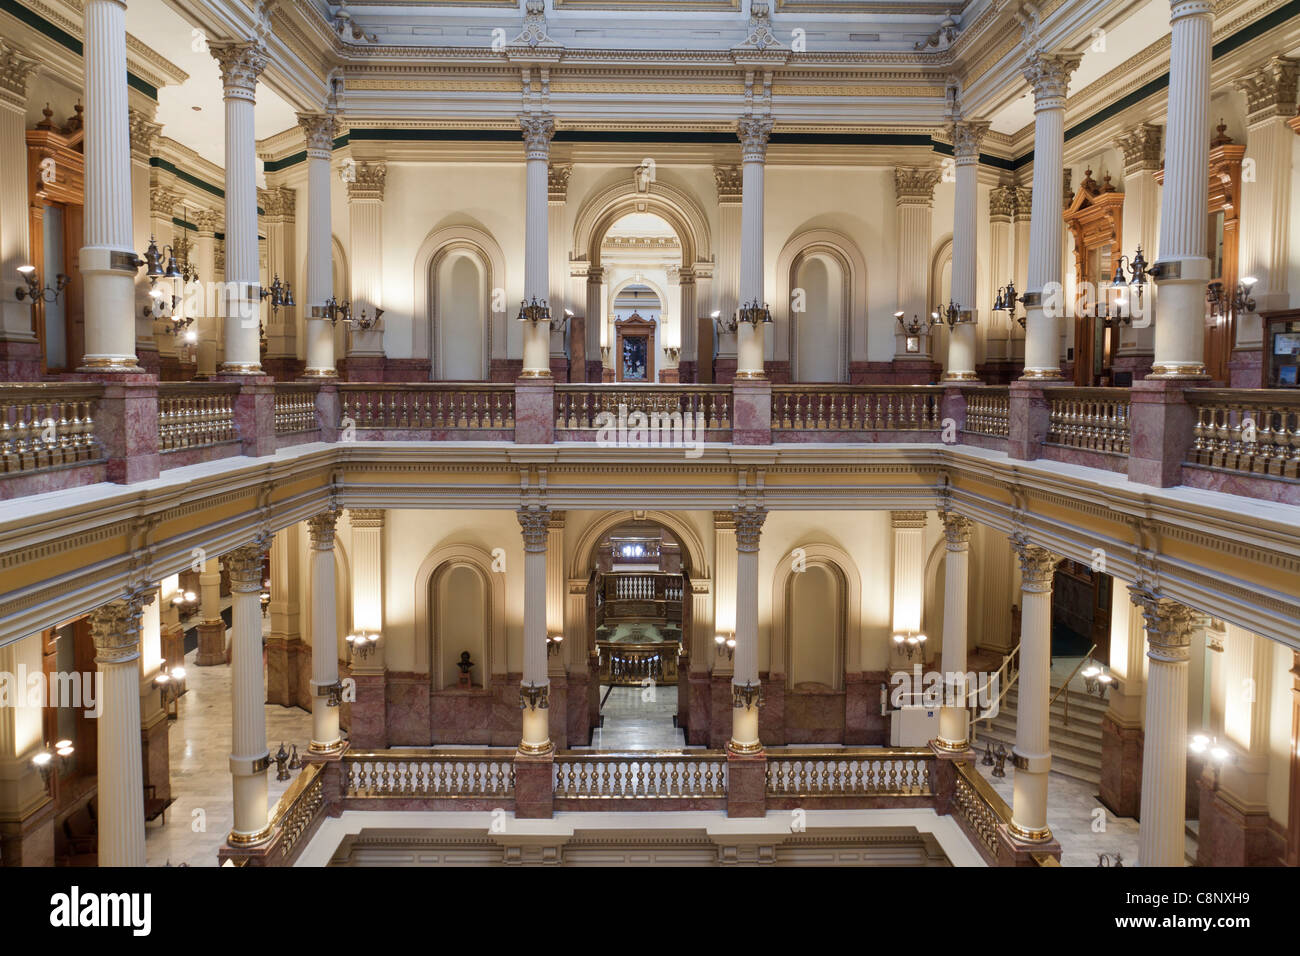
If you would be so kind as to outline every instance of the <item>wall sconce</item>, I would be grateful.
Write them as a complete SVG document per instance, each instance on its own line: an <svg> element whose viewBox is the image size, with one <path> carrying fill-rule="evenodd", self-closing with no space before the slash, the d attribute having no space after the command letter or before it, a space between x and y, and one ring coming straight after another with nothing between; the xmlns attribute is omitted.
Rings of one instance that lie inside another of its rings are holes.
<svg viewBox="0 0 1300 956"><path fill-rule="evenodd" d="M546 639L546 648L548 658L556 654L561 650L564 635L556 634L554 635L548 635Z"/></svg>
<svg viewBox="0 0 1300 956"><path fill-rule="evenodd" d="M1117 852L1113 854L1101 853L1098 854L1098 867L1123 867L1123 858L1121 853Z"/></svg>
<svg viewBox="0 0 1300 956"><path fill-rule="evenodd" d="M282 283L280 277L276 274L270 287L259 289L259 297L264 300L269 296L271 300L270 304L273 317L277 315L280 308L285 307L294 307L296 304L290 284L286 282Z"/></svg>
<svg viewBox="0 0 1300 956"><path fill-rule="evenodd" d="M734 634L717 634L715 637L715 644L719 658L725 653L728 660L733 660L736 643Z"/></svg>
<svg viewBox="0 0 1300 956"><path fill-rule="evenodd" d="M1087 693L1098 697L1104 702L1107 698L1107 694L1112 687L1118 688L1119 684L1105 667L1093 663L1081 672Z"/></svg>
<svg viewBox="0 0 1300 956"><path fill-rule="evenodd" d="M559 331L565 328L569 313L567 309L562 315L553 319L548 304L544 299L539 302L536 296L532 296L531 301L521 300L520 310L517 316L517 321L539 324L544 322L548 324L551 331Z"/></svg>
<svg viewBox="0 0 1300 956"><path fill-rule="evenodd" d="M908 322L904 321L905 311L895 311L894 316L902 331L907 336L918 336L927 328L927 324L916 315Z"/></svg>
<svg viewBox="0 0 1300 956"><path fill-rule="evenodd" d="M191 616L197 611L199 604L198 595L193 591L182 591L178 590L172 596L170 602L182 620L186 619Z"/></svg>
<svg viewBox="0 0 1300 956"><path fill-rule="evenodd" d="M290 779L290 771L300 769L302 765L296 745L291 745L291 752L285 751L285 745L283 741L274 757L277 769L276 781L284 781Z"/></svg>
<svg viewBox="0 0 1300 956"><path fill-rule="evenodd" d="M1230 760L1231 754L1226 748L1218 744L1217 739L1203 734L1192 735L1188 748L1193 753L1205 756L1213 771L1213 781L1212 790L1217 791L1219 786L1221 771L1224 764Z"/></svg>
<svg viewBox="0 0 1300 956"><path fill-rule="evenodd" d="M976 324L973 315L968 310L964 310L957 304L951 300L946 306L940 305L935 307L931 314L930 326L946 325L951 331L957 324Z"/></svg>
<svg viewBox="0 0 1300 956"><path fill-rule="evenodd" d="M909 662L918 650L922 650L928 637L923 633L906 632L893 634L893 641L896 648L900 651L905 651Z"/></svg>
<svg viewBox="0 0 1300 956"><path fill-rule="evenodd" d="M264 581L263 588L260 597L260 601L262 616L266 617L271 599L271 583L269 579Z"/></svg>
<svg viewBox="0 0 1300 956"><path fill-rule="evenodd" d="M1235 288L1231 303L1227 303L1222 282L1217 281L1207 284L1207 299L1211 307L1211 315L1216 318L1223 318L1230 308L1235 314L1245 314L1254 312L1257 304L1249 292L1257 280L1253 276L1242 277Z"/></svg>
<svg viewBox="0 0 1300 956"><path fill-rule="evenodd" d="M43 784L48 788L56 765L62 773L74 753L74 748L70 740L65 739L57 742L54 747L52 753L48 744L39 752L33 756L31 762L41 774Z"/></svg>
<svg viewBox="0 0 1300 956"><path fill-rule="evenodd" d="M375 328L385 311L376 306L372 318L364 308L358 317L354 317L349 314L342 320L354 331L365 332Z"/></svg>
<svg viewBox="0 0 1300 956"><path fill-rule="evenodd" d="M520 710L528 710L549 709L549 684L540 684L528 683L520 686Z"/></svg>
<svg viewBox="0 0 1300 956"><path fill-rule="evenodd" d="M52 287L47 286L42 288L39 277L34 266L29 264L21 266L17 270L25 283L25 287L21 286L16 288L15 293L17 299L20 303L27 297L34 303L39 299L48 302L57 302L59 297L70 281L70 277L62 273L56 274L56 285Z"/></svg>
<svg viewBox="0 0 1300 956"><path fill-rule="evenodd" d="M756 685L751 682L747 682L743 685L732 684L733 709L750 709L755 706L761 706L763 702L761 689L761 685Z"/></svg>
<svg viewBox="0 0 1300 956"><path fill-rule="evenodd" d="M760 324L771 324L773 320L769 308L765 302L761 306L756 298L749 303L741 307L738 311L738 321L747 323L755 327Z"/></svg>
<svg viewBox="0 0 1300 956"><path fill-rule="evenodd" d="M364 661L369 659L372 655L380 638L380 634L373 632L359 632L347 635L345 639L349 645L351 656Z"/></svg>
<svg viewBox="0 0 1300 956"><path fill-rule="evenodd" d="M679 361L681 351L680 347L672 346L663 346L663 352L668 362L675 363Z"/></svg>
<svg viewBox="0 0 1300 956"><path fill-rule="evenodd" d="M186 675L184 667L175 667L170 673L161 672L154 678L154 683L160 690L161 705L166 712L168 720L178 720L178 702L182 689L182 683Z"/></svg>

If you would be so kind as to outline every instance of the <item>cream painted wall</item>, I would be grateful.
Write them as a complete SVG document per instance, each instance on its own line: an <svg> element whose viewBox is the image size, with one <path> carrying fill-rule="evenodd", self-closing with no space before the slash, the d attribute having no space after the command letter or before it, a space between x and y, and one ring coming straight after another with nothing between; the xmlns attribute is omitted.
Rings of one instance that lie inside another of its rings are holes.
<svg viewBox="0 0 1300 956"><path fill-rule="evenodd" d="M1271 641L1273 657L1271 672L1271 687L1264 691L1271 693L1269 713L1268 769L1267 800L1270 817L1283 826L1288 825L1290 802L1290 777L1293 682L1291 670L1294 665L1294 655L1290 648Z"/></svg>

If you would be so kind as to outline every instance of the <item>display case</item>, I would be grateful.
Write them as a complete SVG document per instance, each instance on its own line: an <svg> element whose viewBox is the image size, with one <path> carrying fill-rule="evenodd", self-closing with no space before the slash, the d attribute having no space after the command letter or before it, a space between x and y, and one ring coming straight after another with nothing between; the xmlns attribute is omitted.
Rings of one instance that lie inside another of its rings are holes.
<svg viewBox="0 0 1300 956"><path fill-rule="evenodd" d="M1262 313L1264 351L1262 365L1263 380L1261 384L1265 388L1300 388L1300 309Z"/></svg>

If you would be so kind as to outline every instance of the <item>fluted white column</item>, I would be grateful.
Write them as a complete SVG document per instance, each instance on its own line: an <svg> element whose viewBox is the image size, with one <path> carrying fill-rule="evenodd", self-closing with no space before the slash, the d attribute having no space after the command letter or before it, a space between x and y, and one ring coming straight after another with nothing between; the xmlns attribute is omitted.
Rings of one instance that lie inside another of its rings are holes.
<svg viewBox="0 0 1300 956"><path fill-rule="evenodd" d="M712 305L721 318L729 320L734 316L741 300L739 291L743 202L743 175L739 167L732 165L714 165L714 173L718 204L718 239L714 288L715 299ZM717 339L717 358L735 360L737 346L735 334L716 329ZM712 343L699 343L699 361L703 364L712 361Z"/></svg>
<svg viewBox="0 0 1300 956"><path fill-rule="evenodd" d="M931 310L927 302L933 210L933 191L942 174L941 169L928 167L895 167L897 267L897 311L902 311L904 322L918 321L923 325L919 334L920 352L908 353L906 349L907 334L895 323L895 359L930 361L929 314Z"/></svg>
<svg viewBox="0 0 1300 956"><path fill-rule="evenodd" d="M941 512L946 542L945 567L944 615L942 658L945 675L945 696L940 710L937 746L946 751L963 751L969 749L967 728L968 714L966 703L968 694L976 692L977 688L965 685L968 637L969 548L973 524L969 518L950 512ZM956 675L953 681L948 681L948 675Z"/></svg>
<svg viewBox="0 0 1300 956"><path fill-rule="evenodd" d="M143 595L137 594L97 609L89 615L101 685L99 695L101 711L97 724L98 865L103 866L145 866L145 848L139 683L140 636L143 610Z"/></svg>
<svg viewBox="0 0 1300 956"><path fill-rule="evenodd" d="M312 753L333 754L342 750L338 706L328 705L330 690L338 684L338 637L336 607L336 584L334 542L338 511L327 511L308 519L311 542L312 660L312 734L309 748Z"/></svg>
<svg viewBox="0 0 1300 956"><path fill-rule="evenodd" d="M260 603L267 542L261 541L230 552L226 557L232 592L232 750L229 760L233 790L234 825L228 839L233 846L260 843L269 837L266 769L269 756L265 731L265 689L262 644L262 617Z"/></svg>
<svg viewBox="0 0 1300 956"><path fill-rule="evenodd" d="M1062 378L1058 360L1060 320L1064 301L1061 272L1063 220L1057 205L1063 189L1064 112L1070 74L1079 66L1080 54L1049 54L1034 50L1022 71L1034 91L1035 111L1033 184L1027 287L1025 291L1026 326L1024 380L1057 380Z"/></svg>
<svg viewBox="0 0 1300 956"><path fill-rule="evenodd" d="M892 622L893 634L913 635L920 632L924 600L925 532L927 514L923 511L897 511L890 513L893 532L893 552L892 569L893 581ZM891 654L898 654L903 650L903 646L891 641ZM926 649L922 647L922 661Z"/></svg>
<svg viewBox="0 0 1300 956"><path fill-rule="evenodd" d="M220 339L220 319L209 312L219 312L218 308L209 310L209 297L201 292L206 285L215 280L215 233L220 223L220 215L212 210L200 210L195 217L196 230L191 261L200 278L193 297L193 303L197 310L196 321L198 332L197 359L197 376L209 378L217 373L217 356Z"/></svg>
<svg viewBox="0 0 1300 956"><path fill-rule="evenodd" d="M1163 163L1162 127L1148 123L1141 123L1123 132L1115 141L1124 156L1124 198L1122 231L1125 255L1132 257L1140 246L1146 259L1153 260L1157 252L1161 194L1161 188L1155 177ZM1154 297L1149 287L1144 294L1140 310L1134 309L1133 325L1120 327L1117 357L1137 370L1151 359L1153 347Z"/></svg>
<svg viewBox="0 0 1300 956"><path fill-rule="evenodd" d="M326 316L325 303L334 295L332 271L332 237L330 199L330 165L336 124L333 113L298 113L298 123L305 130L307 165L308 244L306 278L306 359L304 375L308 377L327 378L336 377L334 346L334 326Z"/></svg>
<svg viewBox="0 0 1300 956"><path fill-rule="evenodd" d="M549 682L547 662L547 549L550 512L546 507L532 506L518 508L517 515L524 540L524 646L521 688L522 728L520 751L529 754L548 753L553 747L549 735ZM531 702L522 698L524 690L534 689L534 698Z"/></svg>
<svg viewBox="0 0 1300 956"><path fill-rule="evenodd" d="M382 305L383 277L383 218L387 171L387 164L383 162L363 162L356 166L354 180L347 185L350 242L351 278L351 298L354 315L364 311L373 316ZM350 333L349 355L384 356L384 331L381 323L369 330L356 329Z"/></svg>
<svg viewBox="0 0 1300 956"><path fill-rule="evenodd" d="M1013 542L1020 560L1022 576L1022 617L1016 724L1015 763L1012 820L1008 828L1016 838L1028 841L1046 841L1052 837L1047 822L1048 774L1051 762L1049 730L1050 718L1051 614L1053 576L1059 557L1018 537Z"/></svg>
<svg viewBox="0 0 1300 956"><path fill-rule="evenodd" d="M260 347L260 325L261 307L257 209L256 148L254 118L255 90L258 77L268 62L267 54L258 42L213 44L208 48L220 64L224 90L225 113L225 281L232 292L227 296L224 313L225 355L221 371L225 374L261 374Z"/></svg>
<svg viewBox="0 0 1300 956"><path fill-rule="evenodd" d="M759 703L756 694L759 687L758 656L759 543L767 512L764 508L746 507L734 511L736 550L736 623L733 681L732 735L727 747L735 753L758 753L762 748L759 735ZM750 687L755 693L747 706L739 692Z"/></svg>
<svg viewBox="0 0 1300 956"><path fill-rule="evenodd" d="M139 372L135 349L134 290L137 256L132 247L133 226L126 56L125 4L119 0L86 0L84 7L85 124L84 243L78 264L84 278L85 350L81 370L89 372Z"/></svg>
<svg viewBox="0 0 1300 956"><path fill-rule="evenodd" d="M549 145L555 131L554 117L549 114L527 114L519 117L525 141L526 179L524 302L530 304L535 296L539 304L546 300L549 292L548 237L549 204L548 197ZM550 378L550 328L548 323L525 321L523 332L523 378Z"/></svg>
<svg viewBox="0 0 1300 956"><path fill-rule="evenodd" d="M1134 602L1141 606L1146 630L1149 660L1146 695L1139 844L1139 866L1184 866L1185 855L1187 710L1188 684L1188 651L1194 618L1189 608L1163 597L1149 587L1139 584L1129 588Z"/></svg>
<svg viewBox="0 0 1300 956"><path fill-rule="evenodd" d="M1210 67L1213 4L1210 0L1171 0L1171 40L1168 119L1165 136L1165 177L1163 185L1157 283L1158 320L1154 325L1154 358L1151 378L1205 378L1204 343L1205 292L1210 266L1206 253L1207 240Z"/></svg>
<svg viewBox="0 0 1300 956"><path fill-rule="evenodd" d="M764 265L764 184L765 154L773 123L769 117L743 117L737 125L742 147L742 194L739 293L741 307L753 304L763 305L765 300ZM760 379L765 377L764 356L766 329L763 324L739 323L737 330L737 362L736 379Z"/></svg>
<svg viewBox="0 0 1300 956"><path fill-rule="evenodd" d="M975 381L976 341L975 323L979 318L976 304L978 240L977 217L977 179L979 148L990 124L984 121L956 121L951 126L955 163L955 180L952 274L952 298L961 312L964 320L950 329L946 368L942 381Z"/></svg>

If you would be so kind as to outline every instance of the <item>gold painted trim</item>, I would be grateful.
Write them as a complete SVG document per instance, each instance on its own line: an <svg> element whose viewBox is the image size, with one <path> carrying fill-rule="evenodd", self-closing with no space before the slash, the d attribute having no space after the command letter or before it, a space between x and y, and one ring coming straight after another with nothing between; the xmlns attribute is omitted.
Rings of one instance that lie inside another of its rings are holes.
<svg viewBox="0 0 1300 956"><path fill-rule="evenodd" d="M748 371L737 371L734 376L734 380L747 381L751 381L768 380L765 371L760 372Z"/></svg>
<svg viewBox="0 0 1300 956"><path fill-rule="evenodd" d="M326 744L320 744L314 740L309 743L309 752L324 755L333 755L341 753L345 748L344 740L340 739L332 743Z"/></svg>
<svg viewBox="0 0 1300 956"><path fill-rule="evenodd" d="M259 375L263 374L262 366L258 363L224 363L220 368L220 374L237 375Z"/></svg>
<svg viewBox="0 0 1300 956"><path fill-rule="evenodd" d="M1009 831L1013 836L1022 841L1039 843L1051 840L1052 834L1049 827L1045 827L1040 830L1030 830L1020 827L1013 821L1008 821L1007 826Z"/></svg>
<svg viewBox="0 0 1300 956"><path fill-rule="evenodd" d="M949 753L957 753L968 752L971 748L968 740L964 739L957 741L948 740L941 737L936 737L934 741L934 745L936 749Z"/></svg>
<svg viewBox="0 0 1300 956"><path fill-rule="evenodd" d="M1163 379L1210 379L1204 363L1188 363L1175 365L1154 365L1146 378Z"/></svg>
<svg viewBox="0 0 1300 956"><path fill-rule="evenodd" d="M1025 369L1020 380L1031 381L1063 381L1064 377L1059 368L1054 369Z"/></svg>
<svg viewBox="0 0 1300 956"><path fill-rule="evenodd" d="M269 823L263 829L252 834L239 834L233 831L228 836L227 841L230 846L248 847L267 842L273 834L273 828Z"/></svg>
<svg viewBox="0 0 1300 956"><path fill-rule="evenodd" d="M757 741L752 744L744 744L738 743L733 740L728 740L727 749L731 752L743 755L753 755L762 752L763 748L761 741Z"/></svg>
<svg viewBox="0 0 1300 956"><path fill-rule="evenodd" d="M519 377L523 379L552 379L553 375L549 370L545 371L525 370L521 372Z"/></svg>
<svg viewBox="0 0 1300 956"><path fill-rule="evenodd" d="M946 371L940 380L942 382L979 382L977 374L973 372L964 372L948 373Z"/></svg>
<svg viewBox="0 0 1300 956"><path fill-rule="evenodd" d="M120 357L105 357L85 358L82 365L77 371L102 372L106 371L119 372L143 372L135 356L122 356Z"/></svg>
<svg viewBox="0 0 1300 956"><path fill-rule="evenodd" d="M539 756L555 752L553 742L548 739L544 744L532 744L521 740L517 748L519 753L531 756Z"/></svg>
<svg viewBox="0 0 1300 956"><path fill-rule="evenodd" d="M302 373L302 377L307 378L337 378L338 374L337 369L332 368L330 369L307 369Z"/></svg>

